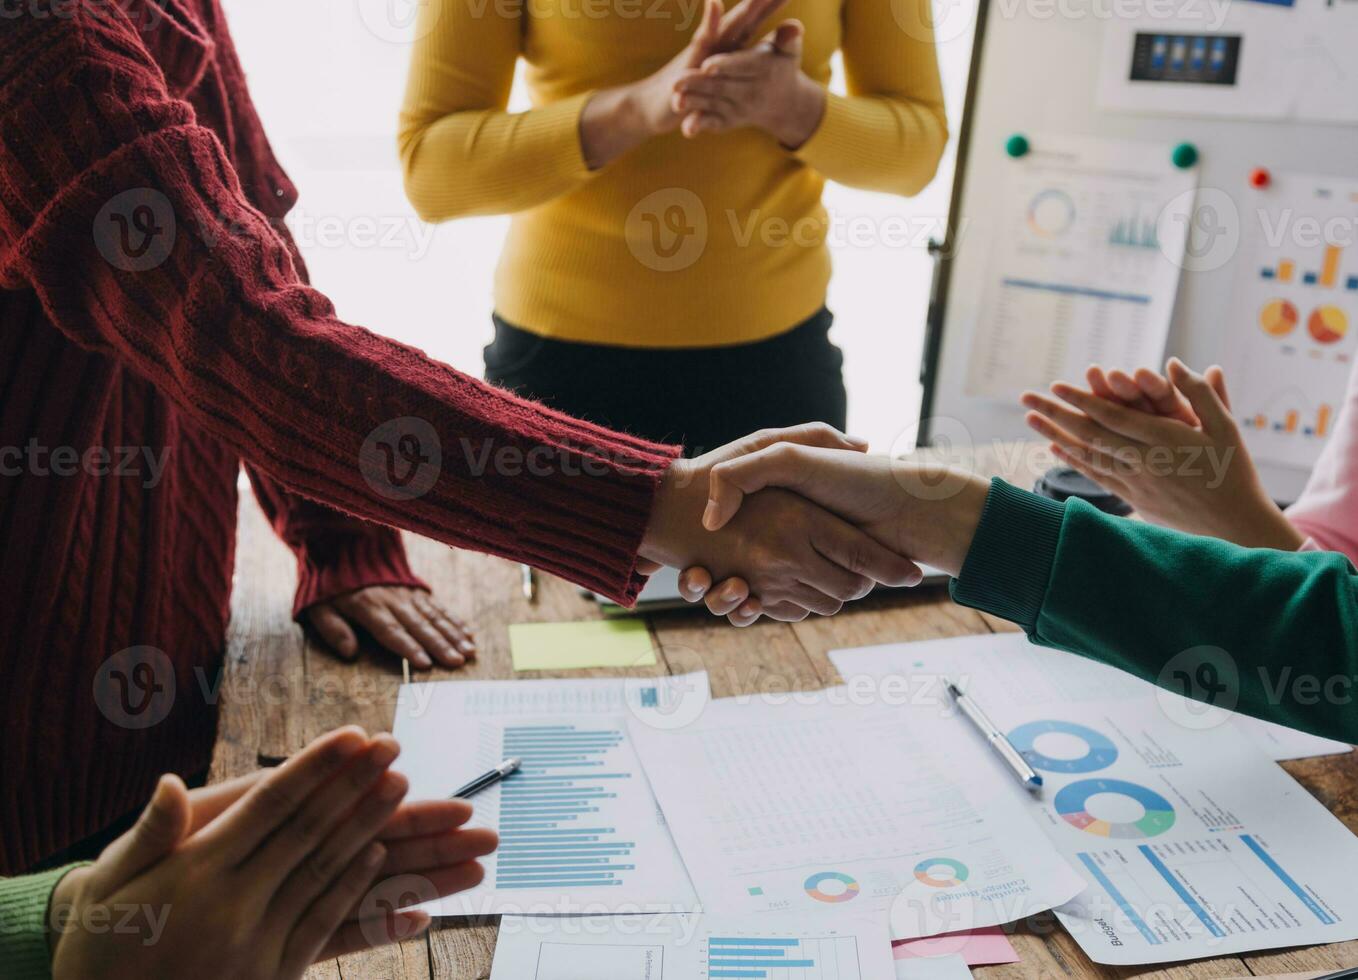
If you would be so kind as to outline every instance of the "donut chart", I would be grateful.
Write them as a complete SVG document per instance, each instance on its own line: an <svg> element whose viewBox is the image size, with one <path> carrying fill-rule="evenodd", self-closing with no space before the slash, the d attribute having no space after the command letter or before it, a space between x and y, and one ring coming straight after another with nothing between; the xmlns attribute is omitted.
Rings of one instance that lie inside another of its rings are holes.
<svg viewBox="0 0 1358 980"><path fill-rule="evenodd" d="M1117 839L1142 839L1156 836L1169 830L1175 822L1176 817L1172 804L1158 793L1141 785L1117 779L1085 779L1067 785L1058 792L1053 803L1056 813L1070 825L1087 833ZM1144 814L1136 821L1114 822L1097 818L1086 809L1089 798L1099 794L1114 794L1132 799L1144 808Z"/></svg>
<svg viewBox="0 0 1358 980"><path fill-rule="evenodd" d="M1113 764L1118 757L1118 750L1110 738L1095 730L1078 724L1057 720L1039 720L1018 726L1009 733L1009 740L1034 769L1051 772L1077 774L1101 770ZM1040 737L1048 734L1059 734L1072 736L1083 741L1087 747L1086 754L1077 758L1057 758L1048 756L1037 750L1036 743Z"/></svg>
<svg viewBox="0 0 1358 980"><path fill-rule="evenodd" d="M1048 239L1058 238L1066 233L1075 221L1076 213L1074 201L1065 191L1055 188L1050 188L1041 191L1030 201L1026 216L1027 223L1031 231L1040 237Z"/></svg>
<svg viewBox="0 0 1358 980"><path fill-rule="evenodd" d="M933 857L919 862L914 869L914 874L917 880L926 886L938 888L949 888L961 885L969 876L969 869L965 864L955 859L944 857Z"/></svg>
<svg viewBox="0 0 1358 980"><path fill-rule="evenodd" d="M817 901L828 903L840 903L849 901L857 897L860 892L860 885L855 879L845 873L825 871L811 875L805 882L803 887L809 897ZM820 886L827 881L833 881L841 883L844 887L844 891L837 893L831 893L821 890Z"/></svg>

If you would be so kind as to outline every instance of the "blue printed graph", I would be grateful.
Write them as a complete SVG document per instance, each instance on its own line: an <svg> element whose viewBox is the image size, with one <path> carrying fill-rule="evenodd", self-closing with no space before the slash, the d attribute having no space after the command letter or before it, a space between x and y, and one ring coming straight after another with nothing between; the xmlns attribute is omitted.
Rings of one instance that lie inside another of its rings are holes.
<svg viewBox="0 0 1358 980"><path fill-rule="evenodd" d="M1009 740L1033 768L1050 772L1075 774L1098 771L1112 765L1118 757L1118 751L1114 743L1104 734L1082 725L1058 720L1039 720L1020 725L1009 733ZM1062 735L1071 736L1084 742L1087 748L1083 755L1073 758L1058 758L1044 754L1035 747L1037 742L1043 735Z"/></svg>
<svg viewBox="0 0 1358 980"><path fill-rule="evenodd" d="M496 863L495 882L497 889L524 889L559 886L621 886L635 865L627 862L636 845L597 817L602 802L617 798L617 781L633 778L630 772L609 770L607 757L625 739L622 730L607 728L591 729L568 725L530 725L504 728L502 756L522 759L522 769L502 785L498 828L501 840Z"/></svg>
<svg viewBox="0 0 1358 980"><path fill-rule="evenodd" d="M852 936L806 937L746 937L710 937L707 943L706 976L715 980L840 980L860 980L857 940Z"/></svg>
<svg viewBox="0 0 1358 980"><path fill-rule="evenodd" d="M1175 822L1176 816L1172 804L1160 794L1144 786L1123 780L1109 779L1085 779L1067 785L1058 792L1053 802L1057 814L1070 825L1087 833L1116 839L1133 839L1154 837L1170 829ZM1116 821L1102 819L1089 812L1088 803L1089 799L1101 793L1128 798L1141 805L1143 812L1136 820Z"/></svg>

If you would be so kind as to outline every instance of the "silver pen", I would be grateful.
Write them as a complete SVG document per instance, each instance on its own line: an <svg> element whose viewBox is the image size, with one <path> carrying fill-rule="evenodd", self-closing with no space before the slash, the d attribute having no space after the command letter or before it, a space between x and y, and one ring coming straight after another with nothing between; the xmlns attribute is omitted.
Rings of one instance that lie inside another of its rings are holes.
<svg viewBox="0 0 1358 980"><path fill-rule="evenodd" d="M959 689L952 681L945 677L943 681L948 692L967 719L979 730L996 752L1012 770L1025 788L1035 791L1042 787L1043 779L1030 765L1004 734L994 724L977 703Z"/></svg>
<svg viewBox="0 0 1358 980"><path fill-rule="evenodd" d="M518 758L511 758L505 760L497 767L471 781L452 794L452 798L465 799L502 781L520 768L522 761Z"/></svg>

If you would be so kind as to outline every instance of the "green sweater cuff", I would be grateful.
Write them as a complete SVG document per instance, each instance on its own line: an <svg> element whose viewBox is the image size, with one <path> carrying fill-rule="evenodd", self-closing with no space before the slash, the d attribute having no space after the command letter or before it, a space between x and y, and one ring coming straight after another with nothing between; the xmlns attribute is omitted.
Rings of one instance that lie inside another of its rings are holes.
<svg viewBox="0 0 1358 980"><path fill-rule="evenodd" d="M13 980L48 980L51 976L51 956L48 939L48 913L51 894L58 882L77 865L73 864L42 873L0 880L0 961L5 965L4 976Z"/></svg>
<svg viewBox="0 0 1358 980"><path fill-rule="evenodd" d="M954 601L1012 621L1031 633L1035 630L1043 606L1066 512L1063 504L1017 488L997 478L991 484L979 524L959 577L950 584Z"/></svg>

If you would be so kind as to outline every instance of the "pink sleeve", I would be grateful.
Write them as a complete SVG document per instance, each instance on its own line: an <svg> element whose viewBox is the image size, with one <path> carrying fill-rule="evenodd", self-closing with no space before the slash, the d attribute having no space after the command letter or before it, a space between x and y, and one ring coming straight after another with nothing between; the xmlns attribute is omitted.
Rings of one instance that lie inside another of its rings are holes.
<svg viewBox="0 0 1358 980"><path fill-rule="evenodd" d="M1336 428L1316 465L1301 498L1286 511L1289 519L1308 538L1302 550L1323 550L1343 553L1358 565L1358 364L1350 378L1344 405L1337 418Z"/></svg>

